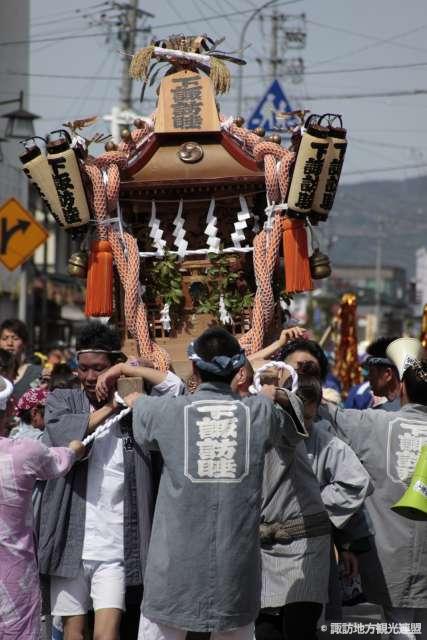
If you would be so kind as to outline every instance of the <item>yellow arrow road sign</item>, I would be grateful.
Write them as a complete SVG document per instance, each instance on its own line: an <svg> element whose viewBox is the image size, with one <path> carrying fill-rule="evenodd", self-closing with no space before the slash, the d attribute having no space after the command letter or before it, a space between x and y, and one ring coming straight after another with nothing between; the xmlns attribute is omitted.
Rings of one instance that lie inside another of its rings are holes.
<svg viewBox="0 0 427 640"><path fill-rule="evenodd" d="M42 243L46 241L49 234L45 228L37 222L33 216L14 198L9 198L0 208L0 262L8 269L12 271L26 261Z"/></svg>

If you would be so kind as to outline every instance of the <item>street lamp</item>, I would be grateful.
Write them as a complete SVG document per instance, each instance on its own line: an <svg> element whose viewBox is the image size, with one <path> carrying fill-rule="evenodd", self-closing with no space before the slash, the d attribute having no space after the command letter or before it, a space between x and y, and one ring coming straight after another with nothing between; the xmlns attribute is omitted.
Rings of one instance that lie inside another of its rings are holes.
<svg viewBox="0 0 427 640"><path fill-rule="evenodd" d="M38 116L24 109L24 91L19 91L19 97L12 99L0 101L0 106L16 103L19 103L19 108L8 113L0 114L0 117L7 119L4 135L0 140L2 142L14 139L20 140L30 138L35 135L34 125L34 121ZM18 317L25 322L27 316L27 265L22 265L19 288ZM16 167L12 166L13 169L18 172L21 177L23 176L22 172ZM3 162L3 156L0 148L0 162ZM26 205L28 200L28 195L24 199ZM24 176L23 180L27 181Z"/></svg>
<svg viewBox="0 0 427 640"><path fill-rule="evenodd" d="M2 101L0 101L0 106L3 105L19 102L19 108L6 114L2 114L2 118L7 118L7 123L4 134L6 139L18 139L20 140L30 138L35 135L34 124L33 125L34 120L40 117L28 111L23 108L24 92L20 90L19 98Z"/></svg>
<svg viewBox="0 0 427 640"><path fill-rule="evenodd" d="M240 36L239 45L239 54L243 59L244 42L247 30L250 24L257 15L264 9L273 4L279 0L270 0L253 11L243 26ZM237 108L236 115L241 115L243 96L243 66L239 65L238 69L237 86Z"/></svg>

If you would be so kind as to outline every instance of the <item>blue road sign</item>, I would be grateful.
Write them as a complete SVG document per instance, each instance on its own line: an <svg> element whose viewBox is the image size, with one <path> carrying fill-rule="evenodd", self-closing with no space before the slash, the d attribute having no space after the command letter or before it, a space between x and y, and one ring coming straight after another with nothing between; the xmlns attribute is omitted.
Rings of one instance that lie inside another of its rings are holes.
<svg viewBox="0 0 427 640"><path fill-rule="evenodd" d="M254 129L257 127L262 127L267 131L271 131L280 126L284 126L284 121L278 122L275 117L275 111L292 111L292 108L278 80L275 79L267 90L250 117L246 124L247 129ZM290 120L286 120L286 124L291 124Z"/></svg>

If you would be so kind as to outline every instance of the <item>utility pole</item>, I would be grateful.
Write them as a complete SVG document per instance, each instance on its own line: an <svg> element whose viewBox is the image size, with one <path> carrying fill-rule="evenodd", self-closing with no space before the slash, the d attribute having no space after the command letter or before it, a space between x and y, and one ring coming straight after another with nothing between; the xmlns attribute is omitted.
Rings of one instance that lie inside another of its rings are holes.
<svg viewBox="0 0 427 640"><path fill-rule="evenodd" d="M279 16L276 10L274 10L271 19L271 39L270 58L269 62L271 79L272 81L277 79L279 62L278 55Z"/></svg>
<svg viewBox="0 0 427 640"><path fill-rule="evenodd" d="M377 326L376 331L377 337L380 337L381 314L381 303L382 281L382 240L383 236L382 227L382 221L381 217L378 217L378 224L376 248L375 282L375 314Z"/></svg>
<svg viewBox="0 0 427 640"><path fill-rule="evenodd" d="M153 14L139 8L139 0L118 1L114 0L107 0L97 18L88 14L89 25L103 27L107 32L106 42L118 41L123 59L119 92L119 104L113 107L111 114L104 116L104 120L111 122L111 130L113 141L120 142L120 129L131 122L136 116L132 110L132 80L129 76L129 70L130 58L140 44L137 40L137 34L144 34L142 46L146 45L147 38L151 31L151 27L144 23L145 19L154 18Z"/></svg>
<svg viewBox="0 0 427 640"><path fill-rule="evenodd" d="M272 80L281 78L283 76L294 84L302 82L304 74L304 62L302 57L288 57L288 52L294 50L301 50L305 48L306 40L306 19L305 14L292 15L280 13L275 8L271 17L271 37L270 58L268 61Z"/></svg>
<svg viewBox="0 0 427 640"><path fill-rule="evenodd" d="M284 78L287 82L291 81L294 84L302 82L304 73L304 62L302 57L288 57L289 51L292 55L292 50L301 50L305 48L307 35L306 26L306 17L304 13L295 15L285 14L273 7L272 14L267 18L270 22L270 50L267 58L256 58L260 68L262 77L270 82ZM279 0L270 0L254 10L245 23L240 34L239 45L239 53L243 58L247 32L250 25L256 17L263 19L262 12L270 6L275 4ZM236 113L240 115L243 110L243 80L244 66L239 66L237 76L237 90ZM279 106L279 110L284 110Z"/></svg>
<svg viewBox="0 0 427 640"><path fill-rule="evenodd" d="M244 49L246 33L248 28L257 15L259 15L262 10L278 1L279 0L269 0L259 7L254 9L253 13L248 18L244 24L240 34L239 43L239 53L240 57L244 58ZM237 76L237 104L236 115L240 115L242 113L243 99L243 76L244 66L240 65L239 64Z"/></svg>
<svg viewBox="0 0 427 640"><path fill-rule="evenodd" d="M136 31L137 27L138 7L139 0L132 0L129 4L123 6L123 23L119 33L119 38L123 47L123 54L120 93L120 105L122 109L130 109L132 106L132 79L129 75L129 56L134 54L135 50Z"/></svg>

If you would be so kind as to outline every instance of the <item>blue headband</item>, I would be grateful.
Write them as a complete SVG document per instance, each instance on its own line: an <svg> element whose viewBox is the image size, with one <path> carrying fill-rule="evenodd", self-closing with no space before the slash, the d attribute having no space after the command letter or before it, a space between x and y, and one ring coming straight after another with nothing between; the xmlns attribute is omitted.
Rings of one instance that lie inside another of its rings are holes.
<svg viewBox="0 0 427 640"><path fill-rule="evenodd" d="M194 345L193 341L188 347L187 352L189 359L196 363L198 369L208 372L221 377L227 377L245 365L246 359L245 352L242 350L238 353L230 357L222 355L216 356L210 361L205 361L195 352Z"/></svg>

